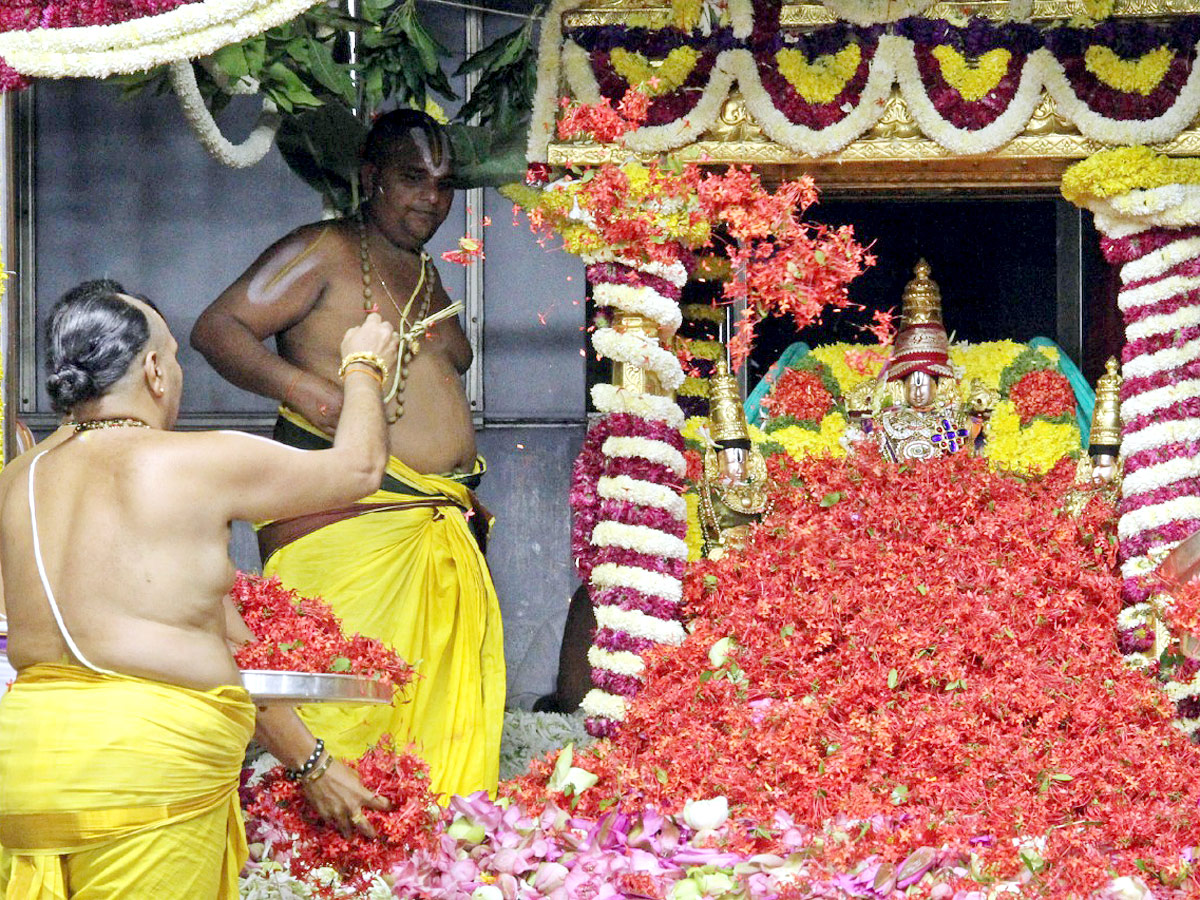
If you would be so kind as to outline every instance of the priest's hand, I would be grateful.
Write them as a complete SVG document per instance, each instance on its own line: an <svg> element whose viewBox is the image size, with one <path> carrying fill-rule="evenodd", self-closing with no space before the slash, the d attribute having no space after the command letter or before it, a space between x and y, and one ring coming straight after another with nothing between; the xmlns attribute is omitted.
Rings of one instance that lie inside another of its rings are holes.
<svg viewBox="0 0 1200 900"><path fill-rule="evenodd" d="M334 435L342 407L343 397L340 387L315 374L304 372L295 379L285 400L285 404L296 411L311 423L329 435Z"/></svg>
<svg viewBox="0 0 1200 900"><path fill-rule="evenodd" d="M374 794L363 786L356 772L335 758L325 768L324 759L320 760L315 770L322 773L314 779L302 780L303 790L308 801L322 818L332 823L347 837L356 829L368 838L375 838L377 834L362 810L367 809L382 811L390 810L390 802L385 798Z"/></svg>

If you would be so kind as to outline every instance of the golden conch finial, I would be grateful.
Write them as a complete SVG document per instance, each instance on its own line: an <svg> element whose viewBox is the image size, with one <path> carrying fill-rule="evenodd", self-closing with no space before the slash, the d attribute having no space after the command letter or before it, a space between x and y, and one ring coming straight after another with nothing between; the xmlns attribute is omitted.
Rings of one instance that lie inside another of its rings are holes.
<svg viewBox="0 0 1200 900"><path fill-rule="evenodd" d="M741 440L748 439L749 433L742 399L736 377L730 373L725 360L719 360L710 379L709 394L711 435L714 441Z"/></svg>
<svg viewBox="0 0 1200 900"><path fill-rule="evenodd" d="M1110 357L1106 364L1106 372L1098 380L1096 390L1096 400L1093 412L1089 445L1095 448L1110 448L1114 455L1121 442L1120 390L1123 381L1117 361L1114 357Z"/></svg>
<svg viewBox="0 0 1200 900"><path fill-rule="evenodd" d="M925 259L921 258L914 268L914 276L907 284L903 294L902 317L901 328L918 324L943 324L940 289L930 276L931 268Z"/></svg>

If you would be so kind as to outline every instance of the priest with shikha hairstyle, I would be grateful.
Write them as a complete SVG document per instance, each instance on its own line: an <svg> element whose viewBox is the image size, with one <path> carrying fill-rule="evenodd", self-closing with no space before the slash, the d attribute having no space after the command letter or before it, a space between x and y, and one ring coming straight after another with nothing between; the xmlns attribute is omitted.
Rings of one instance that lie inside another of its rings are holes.
<svg viewBox="0 0 1200 900"><path fill-rule="evenodd" d="M0 472L0 584L9 625L9 657L19 676L0 702L0 878L10 899L61 900L74 896L156 900L235 899L247 850L237 791L244 752L252 735L293 771L317 812L349 834L353 828L374 836L362 809L387 809L387 801L365 789L354 772L329 754L290 708L255 709L242 684L230 647L252 638L228 595L235 573L227 554L231 522L300 515L352 502L378 489L387 459L382 383L397 363L398 340L392 326L373 313L345 331L340 343L343 397L336 435L328 449L305 451L237 432L173 432L183 386L176 341L156 307L112 281L99 279L73 288L54 308L48 324L48 392L66 424Z"/></svg>

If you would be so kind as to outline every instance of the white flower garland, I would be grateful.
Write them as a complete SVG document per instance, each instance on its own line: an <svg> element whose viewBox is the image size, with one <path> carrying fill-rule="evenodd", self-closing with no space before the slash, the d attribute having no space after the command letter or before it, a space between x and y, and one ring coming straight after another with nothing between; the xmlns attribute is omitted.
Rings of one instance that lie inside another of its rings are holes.
<svg viewBox="0 0 1200 900"><path fill-rule="evenodd" d="M901 93L913 118L926 136L954 154L965 155L990 152L1005 144L1023 131L1042 96L1042 72L1048 51L1038 50L1026 58L1016 93L1003 113L987 126L976 130L960 129L947 122L935 108L921 80L915 56L915 46L911 40L896 37L892 42L880 41L880 52L887 52L893 60Z"/></svg>
<svg viewBox="0 0 1200 900"><path fill-rule="evenodd" d="M1200 379L1190 379L1180 383L1150 390L1123 400L1121 404L1121 418L1127 422L1139 416L1149 414L1183 400L1192 399L1200 396Z"/></svg>
<svg viewBox="0 0 1200 900"><path fill-rule="evenodd" d="M1200 476L1200 456L1182 456L1140 468L1136 471L1125 475L1122 484L1123 497L1129 498L1161 488L1185 479Z"/></svg>
<svg viewBox="0 0 1200 900"><path fill-rule="evenodd" d="M576 43L565 39L562 50L562 69L563 77L575 100L581 103L591 105L600 103L603 98L591 65L590 54Z"/></svg>
<svg viewBox="0 0 1200 900"><path fill-rule="evenodd" d="M184 116L206 150L221 163L232 168L247 168L257 163L269 152L281 120L274 102L264 96L258 122L247 138L240 145L235 145L224 137L201 96L191 61L172 62L169 66L170 82L179 100Z"/></svg>
<svg viewBox="0 0 1200 900"><path fill-rule="evenodd" d="M1123 366L1125 378L1142 377L1164 371L1178 368L1200 357L1200 338L1196 338L1176 347L1167 347L1155 352L1142 354Z"/></svg>
<svg viewBox="0 0 1200 900"><path fill-rule="evenodd" d="M642 506L662 509L679 521L686 521L686 502L682 496L665 486L633 479L628 476L621 475L616 477L602 476L597 483L597 493L601 498L627 502Z"/></svg>
<svg viewBox="0 0 1200 900"><path fill-rule="evenodd" d="M762 84L756 61L748 50L730 51L731 61L748 110L767 136L794 151L817 157L835 153L875 125L882 116L896 76L894 61L895 53L894 43L903 39L884 35L870 64L868 79L857 105L842 121L823 129L813 129L793 123L775 107L771 97Z"/></svg>
<svg viewBox="0 0 1200 900"><path fill-rule="evenodd" d="M594 567L591 574L591 584L599 588L629 588L650 596L659 597L670 602L679 603L682 599L682 583L677 579L667 575L633 566L620 565L612 563L602 563Z"/></svg>
<svg viewBox="0 0 1200 900"><path fill-rule="evenodd" d="M587 693L581 703L581 708L589 717L607 718L617 721L623 721L626 717L628 706L628 701L621 697L599 689L594 688Z"/></svg>
<svg viewBox="0 0 1200 900"><path fill-rule="evenodd" d="M1131 341L1162 334L1171 334L1200 323L1200 302L1182 307L1172 312L1148 316L1127 326L1126 331L1126 340ZM1166 293L1166 297L1177 296L1176 292ZM1197 279L1196 288L1200 288L1200 279Z"/></svg>
<svg viewBox="0 0 1200 900"><path fill-rule="evenodd" d="M1127 458L1144 450L1152 449L1169 444L1195 439L1200 433L1200 418L1192 417L1187 419L1156 422L1138 431L1123 437L1121 449L1122 455Z"/></svg>
<svg viewBox="0 0 1200 900"><path fill-rule="evenodd" d="M1122 283L1126 284L1162 275L1179 264L1200 256L1200 237L1192 237L1179 240L1153 251L1138 259L1130 261L1121 267L1120 276Z"/></svg>
<svg viewBox="0 0 1200 900"><path fill-rule="evenodd" d="M594 527L591 537L592 545L606 547L618 547L645 554L650 554L675 559L687 559L687 546L684 540L650 527L638 525L631 525L614 521L601 521Z"/></svg>
<svg viewBox="0 0 1200 900"><path fill-rule="evenodd" d="M636 610L627 610L611 605L602 605L595 608L598 627L624 632L632 636L652 641L656 643L676 646L682 643L687 635L680 621L662 620Z"/></svg>
<svg viewBox="0 0 1200 900"><path fill-rule="evenodd" d="M526 158L528 162L546 162L548 144L555 137L555 125L560 89L560 50L562 43L562 18L564 13L581 4L584 0L554 0L542 20L537 59L537 85L532 106L531 120L527 142Z"/></svg>
<svg viewBox="0 0 1200 900"><path fill-rule="evenodd" d="M1177 228L1200 222L1200 185L1168 185L1163 187L1144 190L1137 190L1104 200L1091 200L1086 205L1094 213L1097 228L1109 238L1122 238L1145 231L1153 227Z"/></svg>
<svg viewBox="0 0 1200 900"><path fill-rule="evenodd" d="M611 328L599 328L592 335L593 346L598 353L619 362L645 369L655 374L664 388L674 390L682 384L685 375L676 356L663 348L654 340L643 335L630 332L620 332Z"/></svg>
<svg viewBox="0 0 1200 900"><path fill-rule="evenodd" d="M1159 529L1166 523L1200 518L1200 496L1183 496L1134 510L1121 515L1118 524L1118 537L1124 541L1144 532Z"/></svg>
<svg viewBox="0 0 1200 900"><path fill-rule="evenodd" d="M593 298L596 304L602 306L610 306L626 312L642 315L653 320L657 325L667 327L672 331L677 330L683 320L679 304L647 286L634 287L630 285L610 283L598 283L593 286Z"/></svg>
<svg viewBox="0 0 1200 900"><path fill-rule="evenodd" d="M663 279L680 288L687 282L688 278L686 267L680 262L674 261L668 263L656 261L643 261L632 267L627 259L610 250L601 250L581 254L581 259L585 265L590 265L604 263L617 263L635 268L637 271Z"/></svg>
<svg viewBox="0 0 1200 900"><path fill-rule="evenodd" d="M931 6L936 0L822 0L822 4L838 18L846 20L858 25L866 26L893 22L905 17L919 15Z"/></svg>
<svg viewBox="0 0 1200 900"><path fill-rule="evenodd" d="M1107 145L1127 145L1152 144L1170 140L1190 125L1200 111L1200 66L1193 65L1187 81L1168 110L1160 116L1153 119L1116 120L1105 117L1088 107L1075 93L1061 65L1048 50L1040 49L1034 53L1043 57L1042 80L1047 90L1053 98L1059 113L1069 119L1084 135Z"/></svg>
<svg viewBox="0 0 1200 900"><path fill-rule="evenodd" d="M718 55L708 80L695 107L685 116L670 123L657 126L644 126L626 134L623 139L625 146L633 151L641 153L661 153L694 141L715 124L734 81L734 74L728 67L729 56L739 51L724 51Z"/></svg>
<svg viewBox="0 0 1200 900"><path fill-rule="evenodd" d="M602 452L607 456L627 458L641 458L669 468L677 475L682 476L686 471L686 461L683 456L677 449L667 442L639 436L613 436L606 438L602 446Z"/></svg>
<svg viewBox="0 0 1200 900"><path fill-rule="evenodd" d="M588 649L587 657L589 664L596 668L601 668L618 674L637 677L645 671L645 662L638 654L628 651L610 651L597 646L593 646Z"/></svg>
<svg viewBox="0 0 1200 900"><path fill-rule="evenodd" d="M645 394L637 394L610 384L599 383L592 387L591 392L593 403L597 410L603 413L627 413L653 421L661 422L673 428L682 429L684 422L684 415L677 403L671 398Z"/></svg>
<svg viewBox="0 0 1200 900"><path fill-rule="evenodd" d="M1142 626L1150 622L1154 614L1153 608L1150 603L1143 602L1123 608L1117 616L1116 625L1119 630L1126 630Z"/></svg>
<svg viewBox="0 0 1200 900"><path fill-rule="evenodd" d="M144 71L170 62L206 56L227 45L240 42L293 19L312 6L316 0L202 0L156 15L116 24L0 33L0 55L17 72L34 77L106 77L114 74Z"/></svg>

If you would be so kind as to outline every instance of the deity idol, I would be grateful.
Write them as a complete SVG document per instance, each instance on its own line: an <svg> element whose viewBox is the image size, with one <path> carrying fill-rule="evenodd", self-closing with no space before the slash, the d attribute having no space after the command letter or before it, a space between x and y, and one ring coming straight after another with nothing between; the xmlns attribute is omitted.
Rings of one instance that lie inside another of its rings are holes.
<svg viewBox="0 0 1200 900"><path fill-rule="evenodd" d="M1097 380L1095 403L1091 424L1088 455L1081 458L1079 472L1081 479L1112 484L1120 483L1123 472L1123 459L1120 455L1122 424L1120 413L1120 391L1123 380L1116 359L1110 357L1106 364L1106 372Z"/></svg>
<svg viewBox="0 0 1200 900"><path fill-rule="evenodd" d="M730 374L727 363L721 359L710 379L710 435L713 442L705 451L703 476L697 488L699 495L699 516L704 542L704 554L711 558L720 558L727 550L741 547L753 526L769 512L770 484L764 458L750 438L742 399L736 378Z"/></svg>
<svg viewBox="0 0 1200 900"><path fill-rule="evenodd" d="M931 278L929 264L923 259L918 262L904 292L901 327L892 354L876 382L866 384L847 398L857 434L852 431L850 440L875 439L883 453L893 461L920 460L972 449L983 427L979 415L995 404L986 390L977 386L968 405L960 402L955 374L949 360L949 343L942 319L940 290Z"/></svg>

